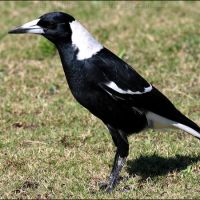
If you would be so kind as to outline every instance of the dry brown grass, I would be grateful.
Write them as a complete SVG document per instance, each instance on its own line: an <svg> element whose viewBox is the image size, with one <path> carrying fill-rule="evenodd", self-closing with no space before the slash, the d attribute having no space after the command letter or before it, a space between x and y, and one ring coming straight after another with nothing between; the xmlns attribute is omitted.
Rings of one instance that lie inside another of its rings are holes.
<svg viewBox="0 0 200 200"><path fill-rule="evenodd" d="M98 182L106 178L111 167L114 154L114 148L110 136L102 123L83 108L74 100L67 86L58 55L44 56L44 49L40 45L45 40L31 35L10 36L4 34L10 29L33 19L47 12L58 10L73 14L80 21L108 48L120 55L147 79L168 96L181 111L200 124L199 112L200 103L199 99L200 71L199 64L200 48L199 2L80 2L64 2L60 1L46 2L7 2L0 2L1 16L0 25L1 29L0 36L0 64L0 180L0 198L36 198L40 199L61 198L176 198L199 198L199 180L200 176L199 159L199 141L188 135L179 131L171 130L163 132L149 131L130 137L130 153L127 165L122 175L129 178L121 183L114 193L108 195L98 191ZM128 192L122 193L124 187L129 188Z"/></svg>

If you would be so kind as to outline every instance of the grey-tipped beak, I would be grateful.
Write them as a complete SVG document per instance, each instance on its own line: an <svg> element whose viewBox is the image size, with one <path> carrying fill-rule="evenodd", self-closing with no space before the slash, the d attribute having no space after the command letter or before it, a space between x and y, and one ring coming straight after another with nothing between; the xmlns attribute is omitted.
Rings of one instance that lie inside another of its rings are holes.
<svg viewBox="0 0 200 200"><path fill-rule="evenodd" d="M36 19L21 26L13 29L8 32L10 34L21 34L26 33L39 34L43 34L44 32L43 28L37 25L37 24L40 19Z"/></svg>
<svg viewBox="0 0 200 200"><path fill-rule="evenodd" d="M21 34L26 33L31 29L26 29L19 27L13 29L7 32L10 34Z"/></svg>
<svg viewBox="0 0 200 200"><path fill-rule="evenodd" d="M20 30L20 28L17 28L13 29L7 32L10 34L16 34L19 33L17 34L21 33L25 33L25 31L22 32L23 29Z"/></svg>

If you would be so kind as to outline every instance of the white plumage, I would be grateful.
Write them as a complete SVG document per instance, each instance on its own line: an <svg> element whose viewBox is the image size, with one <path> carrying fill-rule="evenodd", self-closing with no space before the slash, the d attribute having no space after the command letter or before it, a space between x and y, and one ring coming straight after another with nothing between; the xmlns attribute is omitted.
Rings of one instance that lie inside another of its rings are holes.
<svg viewBox="0 0 200 200"><path fill-rule="evenodd" d="M77 59L80 60L82 60L87 59L91 57L101 50L103 47L85 28L77 21L76 20L72 22L71 21L70 26L72 31L72 35L71 40L72 38L72 43L74 46L74 47L78 49Z"/></svg>
<svg viewBox="0 0 200 200"><path fill-rule="evenodd" d="M196 137L200 138L200 133L199 133L193 129L183 124L171 120L156 114L152 112L147 112L146 116L148 123L149 128L153 128L157 129L162 128L178 128L187 132L191 134Z"/></svg>
<svg viewBox="0 0 200 200"><path fill-rule="evenodd" d="M106 85L110 88L114 90L119 93L124 94L132 94L130 95L139 94L143 94L151 91L152 90L152 86L151 85L148 87L144 88L144 91L143 92L137 91L134 92L128 89L129 90L124 90L118 87L117 84L111 81L112 82L107 83Z"/></svg>

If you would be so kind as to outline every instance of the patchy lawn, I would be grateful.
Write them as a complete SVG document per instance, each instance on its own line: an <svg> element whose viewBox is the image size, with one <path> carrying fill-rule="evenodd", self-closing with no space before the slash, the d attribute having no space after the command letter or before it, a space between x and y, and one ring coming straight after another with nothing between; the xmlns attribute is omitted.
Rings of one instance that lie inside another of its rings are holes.
<svg viewBox="0 0 200 200"><path fill-rule="evenodd" d="M114 156L114 147L110 136L102 122L93 116L76 102L69 91L57 52L53 46L43 38L33 35L6 35L8 30L38 17L47 12L56 11L62 11L70 13L80 21L107 47L116 53L128 62L150 82L167 95L178 108L197 123L200 124L200 69L199 65L200 51L200 2L194 2L65 2L61 1L41 2L16 2L0 2L1 19L0 24L0 110L0 198L36 198L40 199L61 198L156 198L200 198L200 142L190 135L178 130L156 131L148 131L129 137L130 153L127 164L122 173L124 179L112 194L99 193L98 183L107 177L110 172ZM121 192L125 187L128 192Z"/></svg>

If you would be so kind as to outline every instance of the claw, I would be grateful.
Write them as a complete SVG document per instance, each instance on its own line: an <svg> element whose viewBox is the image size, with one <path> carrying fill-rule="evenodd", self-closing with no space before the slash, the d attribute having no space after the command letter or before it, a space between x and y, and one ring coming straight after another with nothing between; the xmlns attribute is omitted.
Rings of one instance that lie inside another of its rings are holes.
<svg viewBox="0 0 200 200"><path fill-rule="evenodd" d="M100 190L104 191L108 193L111 193L113 191L114 187L113 185L108 183L109 182L101 182L97 185L99 185Z"/></svg>
<svg viewBox="0 0 200 200"><path fill-rule="evenodd" d="M112 192L114 188L110 186L108 186L105 191L108 193L111 193Z"/></svg>
<svg viewBox="0 0 200 200"><path fill-rule="evenodd" d="M102 190L106 190L107 186L108 188L108 183L106 182L100 182L99 184L98 182L99 189Z"/></svg>
<svg viewBox="0 0 200 200"><path fill-rule="evenodd" d="M109 178L108 182L101 182L98 184L101 191L102 190L103 190L109 193L112 192L115 187L119 182L118 178L114 177L116 178L112 177L109 177Z"/></svg>

